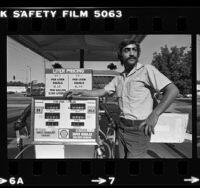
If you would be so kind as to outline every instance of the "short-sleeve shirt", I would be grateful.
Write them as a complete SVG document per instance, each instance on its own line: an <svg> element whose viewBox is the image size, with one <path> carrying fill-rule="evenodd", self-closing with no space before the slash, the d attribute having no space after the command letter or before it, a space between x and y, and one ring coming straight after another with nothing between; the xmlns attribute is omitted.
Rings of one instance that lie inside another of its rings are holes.
<svg viewBox="0 0 200 188"><path fill-rule="evenodd" d="M161 90L172 82L167 77L157 70L154 66L150 65L143 65L137 62L137 65L131 70L127 76L123 73L115 77L111 82L107 84L104 88L110 95L116 92L118 99L119 106L121 110L121 117L128 119L135 120L139 120L146 119L153 110L153 93L157 92Z"/></svg>

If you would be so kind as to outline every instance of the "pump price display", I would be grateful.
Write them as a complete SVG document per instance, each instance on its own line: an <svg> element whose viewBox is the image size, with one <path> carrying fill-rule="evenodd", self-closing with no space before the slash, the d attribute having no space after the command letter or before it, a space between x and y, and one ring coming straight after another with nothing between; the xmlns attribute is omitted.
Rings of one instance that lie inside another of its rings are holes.
<svg viewBox="0 0 200 188"><path fill-rule="evenodd" d="M82 110L80 109L84 110L85 108L85 104L73 103L74 104L70 104L70 109L75 110L73 109L77 110L76 109Z"/></svg>
<svg viewBox="0 0 200 188"><path fill-rule="evenodd" d="M86 114L84 113L70 113L70 119L85 119L86 118Z"/></svg>
<svg viewBox="0 0 200 188"><path fill-rule="evenodd" d="M68 90L71 89L86 89L91 90L92 88L92 70L88 69L46 69L45 72L45 81L46 83L45 96L63 96L63 93Z"/></svg>
<svg viewBox="0 0 200 188"><path fill-rule="evenodd" d="M45 97L47 98L35 99L34 102L34 123L33 128L34 126L34 142L44 142L48 144L47 142L63 142L67 144L75 143L85 143L96 144L97 118L96 107L97 109L97 98L82 98L70 100L65 99L63 100L51 98Z"/></svg>
<svg viewBox="0 0 200 188"><path fill-rule="evenodd" d="M60 104L58 103L45 103L45 109L60 109Z"/></svg>
<svg viewBox="0 0 200 188"><path fill-rule="evenodd" d="M58 122L46 122L46 126L58 126Z"/></svg>
<svg viewBox="0 0 200 188"><path fill-rule="evenodd" d="M60 119L60 113L45 113L45 119Z"/></svg>

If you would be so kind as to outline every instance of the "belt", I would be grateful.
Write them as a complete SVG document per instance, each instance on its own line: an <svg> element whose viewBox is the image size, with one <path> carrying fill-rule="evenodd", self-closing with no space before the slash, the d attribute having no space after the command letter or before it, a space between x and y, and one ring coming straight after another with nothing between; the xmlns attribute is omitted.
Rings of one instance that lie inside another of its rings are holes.
<svg viewBox="0 0 200 188"><path fill-rule="evenodd" d="M146 120L133 120L122 118L120 116L120 120L123 124L122 126L120 122L120 128L133 127L137 127L138 125L138 128L140 124Z"/></svg>

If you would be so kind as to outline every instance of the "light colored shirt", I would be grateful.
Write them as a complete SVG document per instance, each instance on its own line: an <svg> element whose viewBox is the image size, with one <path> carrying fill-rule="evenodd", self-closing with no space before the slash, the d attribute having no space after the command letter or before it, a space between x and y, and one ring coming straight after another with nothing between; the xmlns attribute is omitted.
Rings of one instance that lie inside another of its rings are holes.
<svg viewBox="0 0 200 188"><path fill-rule="evenodd" d="M136 120L141 120L146 119L153 110L153 94L161 90L166 86L171 83L172 83L167 77L157 70L154 66L150 65L143 65L137 62L137 65L131 70L127 76L123 72L118 76L115 77L111 82L107 84L104 88L110 95L116 92L118 99L119 106L121 110L121 116L127 119Z"/></svg>

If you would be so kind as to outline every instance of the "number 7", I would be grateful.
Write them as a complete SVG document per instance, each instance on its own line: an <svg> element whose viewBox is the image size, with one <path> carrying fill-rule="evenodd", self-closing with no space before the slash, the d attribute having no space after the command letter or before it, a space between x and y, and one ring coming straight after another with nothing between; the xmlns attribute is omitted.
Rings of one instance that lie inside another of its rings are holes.
<svg viewBox="0 0 200 188"><path fill-rule="evenodd" d="M111 179L110 184L114 184L113 183L115 179L115 177L109 177L109 179L110 181Z"/></svg>

